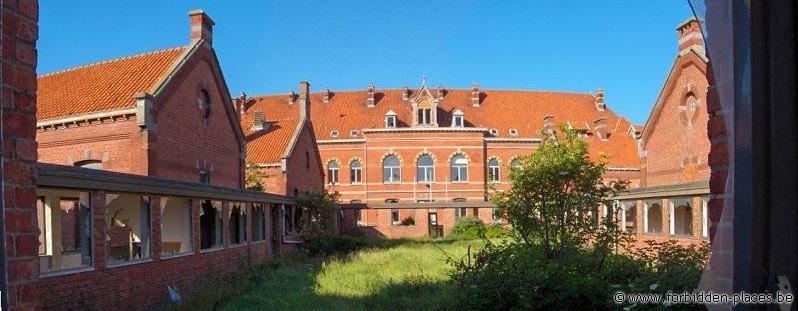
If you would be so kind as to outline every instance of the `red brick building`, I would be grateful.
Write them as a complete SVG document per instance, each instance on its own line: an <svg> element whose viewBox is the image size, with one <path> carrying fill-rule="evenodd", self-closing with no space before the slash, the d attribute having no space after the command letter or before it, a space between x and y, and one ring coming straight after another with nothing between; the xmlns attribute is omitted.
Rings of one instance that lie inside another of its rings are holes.
<svg viewBox="0 0 798 311"><path fill-rule="evenodd" d="M241 112L241 127L246 136L247 146L247 166L249 174L253 174L263 183L263 191L297 198L305 193L323 190L323 170L309 112L310 107L308 94L310 86L309 82L300 82L300 92L290 104L297 105L296 114L276 116L270 111L251 107L255 102L244 94L235 100L237 110ZM297 224L301 216L295 206L289 205L273 209L273 217L280 220L274 224L281 242L290 249L287 245L301 243Z"/></svg>
<svg viewBox="0 0 798 311"><path fill-rule="evenodd" d="M610 171L606 178L626 179L638 186L640 165L634 133L630 134L629 129L634 128L626 119L615 114L605 102L602 89L593 94L498 90L483 90L477 85L465 90L437 88L430 89L424 83L417 89L408 88L381 90L372 85L362 91L332 91L328 89L308 95L308 106L326 175L325 183L331 191L340 191L345 208L344 228L358 227L376 236L397 237L412 237L447 234L456 218L467 216L477 217L487 224L499 221L487 197L490 188L503 189L509 188L509 173L518 156L533 153L543 138L538 132L562 124L578 130L589 143L591 157L597 160L602 153L608 155ZM303 106L296 103L297 97L293 92L287 95L253 97L243 111L246 119L261 111L276 119L289 118L297 115Z"/></svg>
<svg viewBox="0 0 798 311"><path fill-rule="evenodd" d="M708 214L710 168L708 162L710 143L707 130L709 115L707 111L709 61L705 52L703 39L698 20L691 18L678 26L678 53L645 125L639 135L641 167L641 188L634 189L620 198L620 205L623 210L622 219L628 231L639 234L641 238L657 240L675 238L685 241L702 241L708 238L711 225Z"/></svg>

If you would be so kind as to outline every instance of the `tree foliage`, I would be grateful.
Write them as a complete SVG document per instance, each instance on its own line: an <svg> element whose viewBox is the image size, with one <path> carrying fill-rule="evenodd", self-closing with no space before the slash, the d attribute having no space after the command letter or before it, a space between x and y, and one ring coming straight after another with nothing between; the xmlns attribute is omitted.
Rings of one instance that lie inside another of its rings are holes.
<svg viewBox="0 0 798 311"><path fill-rule="evenodd" d="M264 191L266 188L261 179L261 174L259 171L259 169L255 163L250 162L246 164L245 171L245 188L249 190L258 191Z"/></svg>
<svg viewBox="0 0 798 311"><path fill-rule="evenodd" d="M587 144L575 131L560 125L558 134L541 133L546 137L534 154L520 158L521 167L511 172L511 189L494 193L492 199L508 218L517 237L529 246L533 245L542 247L545 260L562 259L568 251L590 245L606 254L624 236L616 221L616 213L612 198L627 187L627 181L604 181L603 177L606 170L606 158L602 156L598 164L589 158ZM601 206L607 206L607 217L602 217Z"/></svg>
<svg viewBox="0 0 798 311"><path fill-rule="evenodd" d="M330 192L326 190L320 190L306 193L297 198L297 205L302 211L299 225L302 229L302 234L308 237L313 237L327 235L332 235L336 233L340 209L338 202L341 195L337 192Z"/></svg>

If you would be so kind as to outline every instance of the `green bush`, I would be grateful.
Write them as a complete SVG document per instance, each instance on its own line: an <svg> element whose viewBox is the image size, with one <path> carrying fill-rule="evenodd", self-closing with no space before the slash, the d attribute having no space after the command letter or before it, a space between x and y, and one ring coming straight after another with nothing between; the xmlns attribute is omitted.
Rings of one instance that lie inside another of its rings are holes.
<svg viewBox="0 0 798 311"><path fill-rule="evenodd" d="M320 236L307 239L303 242L301 248L308 256L313 257L345 256L363 249L374 248L386 248L405 243L412 243L412 240L404 239L376 239L365 237L346 235L338 236Z"/></svg>
<svg viewBox="0 0 798 311"><path fill-rule="evenodd" d="M485 231L485 237L490 239L508 237L511 233L511 231L503 225L499 224L494 224L487 226L487 227Z"/></svg>
<svg viewBox="0 0 798 311"><path fill-rule="evenodd" d="M448 259L454 268L450 274L455 304L451 309L460 310L490 309L593 310L619 309L628 306L616 305L611 296L618 291L630 293L659 293L692 291L696 288L708 254L706 246L688 247L678 245L674 242L650 243L648 248L636 249L628 254L612 254L606 257L597 255L593 249L574 249L561 261L545 260L541 247L530 247L524 243L510 242L495 244L488 241L487 246L480 251L460 259ZM671 309L703 309L702 305L673 305ZM638 305L635 309L661 309L662 305Z"/></svg>
<svg viewBox="0 0 798 311"><path fill-rule="evenodd" d="M449 237L455 239L473 239L484 238L486 233L486 226L478 218L472 217L462 217L457 219L453 227Z"/></svg>

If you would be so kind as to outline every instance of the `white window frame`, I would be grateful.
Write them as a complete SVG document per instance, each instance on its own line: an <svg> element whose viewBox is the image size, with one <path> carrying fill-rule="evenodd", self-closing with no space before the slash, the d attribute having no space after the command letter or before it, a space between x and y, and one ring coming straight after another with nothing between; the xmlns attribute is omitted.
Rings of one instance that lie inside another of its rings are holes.
<svg viewBox="0 0 798 311"><path fill-rule="evenodd" d="M350 162L350 184L361 184L362 182L362 163L358 160L354 160ZM352 165L356 163L360 166L355 167Z"/></svg>
<svg viewBox="0 0 798 311"><path fill-rule="evenodd" d="M397 120L396 116L392 115L390 115L385 117L385 127L388 128L396 128L397 126Z"/></svg>
<svg viewBox="0 0 798 311"><path fill-rule="evenodd" d="M469 168L468 159L465 155L461 154L456 154L458 155L453 156L450 162L450 169L451 179L452 183L468 183ZM455 164L456 158L461 157L467 162L464 164ZM464 167L464 172L465 178L462 178L463 169ZM454 172L458 173L455 175L458 177L456 181Z"/></svg>
<svg viewBox="0 0 798 311"><path fill-rule="evenodd" d="M497 158L491 158L488 162L488 180L491 182L500 182L500 164ZM495 160L495 165L491 164L491 162L494 162Z"/></svg>
<svg viewBox="0 0 798 311"><path fill-rule="evenodd" d="M383 183L401 183L401 160L395 155L389 155L384 158L382 162L383 179ZM392 156L395 157L399 164L395 166L387 166L385 163L387 159ZM388 177L386 180L386 170L387 168L389 173L387 176ZM398 174L394 174L395 171ZM396 178L393 177L396 176Z"/></svg>
<svg viewBox="0 0 798 311"><path fill-rule="evenodd" d="M328 180L328 184L332 185L336 185L340 183L340 178L339 174L340 170L340 164L335 160L331 160L327 162L327 170L328 174L327 178ZM331 167L330 164L335 164L335 167Z"/></svg>
<svg viewBox="0 0 798 311"><path fill-rule="evenodd" d="M464 127L464 116L462 115L455 115L453 118L453 126L456 127Z"/></svg>
<svg viewBox="0 0 798 311"><path fill-rule="evenodd" d="M417 183L430 183L435 182L435 163L433 158L429 154L425 154L421 156L417 162ZM421 164L421 160L425 158L425 157L429 159L433 163L429 164Z"/></svg>

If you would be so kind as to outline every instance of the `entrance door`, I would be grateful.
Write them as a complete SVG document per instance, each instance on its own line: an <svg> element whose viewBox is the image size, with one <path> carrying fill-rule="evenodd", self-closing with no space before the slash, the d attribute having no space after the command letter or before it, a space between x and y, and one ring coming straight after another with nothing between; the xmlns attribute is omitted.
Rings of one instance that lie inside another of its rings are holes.
<svg viewBox="0 0 798 311"><path fill-rule="evenodd" d="M442 237L443 235L443 229L441 225L438 225L437 217L437 213L431 211L428 215L428 227L429 235L431 238L435 238Z"/></svg>

